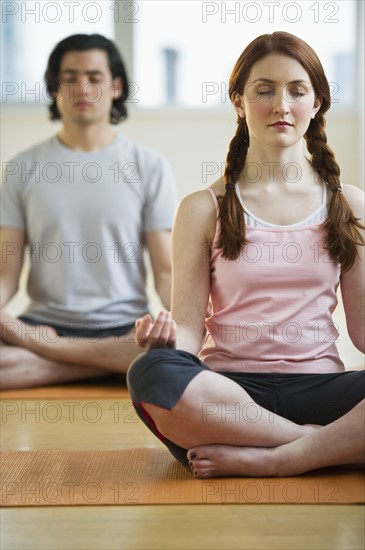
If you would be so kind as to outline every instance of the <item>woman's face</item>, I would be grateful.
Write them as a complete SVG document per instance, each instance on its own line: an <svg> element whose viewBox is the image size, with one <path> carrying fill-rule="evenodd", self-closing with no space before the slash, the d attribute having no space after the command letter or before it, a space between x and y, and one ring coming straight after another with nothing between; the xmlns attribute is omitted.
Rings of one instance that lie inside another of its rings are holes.
<svg viewBox="0 0 365 550"><path fill-rule="evenodd" d="M316 98L308 74L304 68L297 60L282 54L272 53L255 63L251 69L242 95L237 94L234 100L234 105L239 116L245 117L249 129L250 141L250 146L254 145L255 141L268 146L279 147L288 147L298 142L306 132L312 117L320 108L320 101Z"/></svg>

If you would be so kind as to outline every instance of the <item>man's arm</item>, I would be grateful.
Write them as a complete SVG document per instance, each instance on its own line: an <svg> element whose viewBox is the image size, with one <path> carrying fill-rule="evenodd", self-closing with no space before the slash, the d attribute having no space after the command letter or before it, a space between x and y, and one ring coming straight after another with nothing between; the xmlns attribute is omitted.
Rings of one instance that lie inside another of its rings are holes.
<svg viewBox="0 0 365 550"><path fill-rule="evenodd" d="M171 306L171 232L166 230L164 231L152 231L145 234L146 243L149 253L153 272L156 291L157 291L165 308L169 310Z"/></svg>
<svg viewBox="0 0 365 550"><path fill-rule="evenodd" d="M18 291L20 276L22 270L25 242L25 231L20 229L5 227L0 229L0 242L1 250L0 267L1 271L0 276L0 297L1 319L1 333L0 337L2 341L18 345L22 345L21 332L21 327L22 323L12 316L4 311L5 306Z"/></svg>

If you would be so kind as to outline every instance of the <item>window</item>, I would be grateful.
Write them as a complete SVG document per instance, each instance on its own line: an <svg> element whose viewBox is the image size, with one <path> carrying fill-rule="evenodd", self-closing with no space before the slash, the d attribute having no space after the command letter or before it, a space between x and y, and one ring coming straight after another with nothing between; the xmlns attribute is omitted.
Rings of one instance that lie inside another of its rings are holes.
<svg viewBox="0 0 365 550"><path fill-rule="evenodd" d="M50 53L55 45L64 38L72 34L83 33L89 34L94 33L103 34L110 39L114 39L115 2L107 1L33 1L25 0L23 1L7 1L1 2L1 29L2 103L22 103L31 104L49 101L46 90L43 77Z"/></svg>
<svg viewBox="0 0 365 550"><path fill-rule="evenodd" d="M351 0L308 0L304 1L270 0L243 1L159 0L44 0L40 1L20 0L10 1L1 1L1 22L2 102L13 104L33 104L48 101L43 78L48 57L55 44L68 35L79 33L99 33L117 41L127 65L132 81L130 103L143 108L156 108L170 106L185 108L225 108L229 103L227 92L229 76L235 62L246 45L259 34L281 30L292 32L307 41L318 53L330 82L333 105L342 107L354 105L358 61L356 57L357 26L361 3Z"/></svg>
<svg viewBox="0 0 365 550"><path fill-rule="evenodd" d="M160 1L138 1L138 22L135 26L134 34L135 61L134 78L138 88L138 107L158 107L172 105L195 108L224 107L228 102L227 89L230 73L243 48L256 36L278 30L290 32L306 40L316 51L322 63L331 86L332 104L343 106L350 105L355 101L356 47L356 2L351 0L329 2L325 0L287 1L174 1L170 2Z"/></svg>

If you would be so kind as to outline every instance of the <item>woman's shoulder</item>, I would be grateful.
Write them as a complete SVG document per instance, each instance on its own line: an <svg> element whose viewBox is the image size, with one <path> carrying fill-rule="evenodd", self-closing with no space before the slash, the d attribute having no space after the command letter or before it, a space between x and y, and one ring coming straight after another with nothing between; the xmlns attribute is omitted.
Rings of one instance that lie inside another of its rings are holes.
<svg viewBox="0 0 365 550"><path fill-rule="evenodd" d="M343 193L355 215L355 216L363 219L364 215L365 199L365 195L363 190L356 186L347 184L343 184L342 187Z"/></svg>
<svg viewBox="0 0 365 550"><path fill-rule="evenodd" d="M211 190L217 198L219 190L215 183L207 188L196 191L184 197L180 202L177 211L175 223L180 223L195 230L202 229L204 233L213 234L214 236L217 218L217 202L212 195Z"/></svg>
<svg viewBox="0 0 365 550"><path fill-rule="evenodd" d="M180 201L179 208L181 210L189 209L190 210L199 211L203 214L207 214L208 215L216 211L216 207L217 201L214 199L219 199L224 193L224 183L218 180L206 188L204 188L187 195Z"/></svg>
<svg viewBox="0 0 365 550"><path fill-rule="evenodd" d="M224 196L225 192L225 183L223 177L221 177L212 184L211 183L210 188L214 193L218 199Z"/></svg>

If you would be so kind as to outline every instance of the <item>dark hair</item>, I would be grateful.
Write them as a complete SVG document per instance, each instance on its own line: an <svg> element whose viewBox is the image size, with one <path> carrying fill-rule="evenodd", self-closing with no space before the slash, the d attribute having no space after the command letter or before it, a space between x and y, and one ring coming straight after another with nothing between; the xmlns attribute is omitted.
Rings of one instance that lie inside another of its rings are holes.
<svg viewBox="0 0 365 550"><path fill-rule="evenodd" d="M340 170L333 153L327 144L327 137L325 131L325 112L329 109L331 102L329 85L320 61L314 50L305 42L294 35L284 32L275 32L259 36L248 45L239 58L230 77L229 88L229 98L233 101L237 93L242 94L252 67L256 62L271 53L276 52L296 59L308 73L315 95L321 102L321 106L314 119L312 119L304 136L311 159L312 167L332 191L332 196L327 219L323 226L327 233L326 246L332 259L340 263L343 270L349 270L354 263L358 254L356 245L365 243L359 231L363 227L353 213L343 193L337 190L340 186ZM233 187L229 186L220 202L219 212L221 231L217 246L222 249L223 257L233 260L237 258L246 244L244 211ZM243 169L249 145L249 131L245 118L238 117L236 133L231 142L227 156L224 177L226 183L235 183Z"/></svg>
<svg viewBox="0 0 365 550"><path fill-rule="evenodd" d="M124 104L129 94L129 88L127 75L125 66L120 53L114 44L108 39L101 35L95 34L75 34L64 39L55 46L49 58L47 68L45 74L45 79L48 93L52 98L54 93L58 91L59 85L59 72L62 59L65 54L69 51L85 51L93 49L97 49L105 51L108 57L109 66L113 79L120 77L122 82L122 93L121 97L114 99L112 105L110 116L110 123L116 124L127 118L127 110ZM61 118L57 107L56 100L54 99L49 106L50 116L51 120L57 120Z"/></svg>

